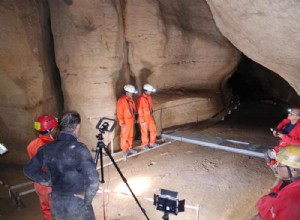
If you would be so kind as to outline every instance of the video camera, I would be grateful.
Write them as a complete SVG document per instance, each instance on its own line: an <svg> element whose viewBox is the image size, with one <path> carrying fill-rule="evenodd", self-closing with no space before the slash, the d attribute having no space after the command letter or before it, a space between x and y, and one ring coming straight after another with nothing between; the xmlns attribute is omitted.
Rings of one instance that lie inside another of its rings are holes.
<svg viewBox="0 0 300 220"><path fill-rule="evenodd" d="M183 212L184 210L185 200L181 200L180 202L177 198L178 193L173 191L162 189L161 190L161 194L159 195L154 194L154 203L153 203L156 207L156 209L164 212L169 214L170 213L176 215L179 213L177 212Z"/></svg>
<svg viewBox="0 0 300 220"><path fill-rule="evenodd" d="M104 117L102 118L100 118L100 119L96 126L96 130L97 128L100 132L105 133L105 131L110 132L112 132L114 129L116 125L116 120L114 119L112 119Z"/></svg>
<svg viewBox="0 0 300 220"><path fill-rule="evenodd" d="M96 154L95 152L94 162L96 165L100 155L101 171L101 180L102 184L104 182L103 169L103 154L102 149L104 149L108 155L109 153L106 147L106 146L103 141L104 140L103 135L106 131L108 132L112 132L114 129L116 125L116 120L108 118L102 117L104 118L100 118L100 119L96 126L96 129L98 129L100 133L96 135L97 140L98 140L96 148Z"/></svg>

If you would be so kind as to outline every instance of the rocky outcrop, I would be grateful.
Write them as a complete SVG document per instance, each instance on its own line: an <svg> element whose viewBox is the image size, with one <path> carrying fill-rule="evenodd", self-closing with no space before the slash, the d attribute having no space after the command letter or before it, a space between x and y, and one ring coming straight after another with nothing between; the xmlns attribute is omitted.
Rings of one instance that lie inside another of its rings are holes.
<svg viewBox="0 0 300 220"><path fill-rule="evenodd" d="M221 92L221 84L227 76L231 74L239 61L240 54L220 33L215 26L207 5L204 1L185 1L180 4L176 4L172 1L157 2L141 1L128 1L122 6L118 1L92 2L83 2L49 1L52 27L55 49L55 59L60 72L66 109L77 109L83 117L81 139L92 147L96 144L95 135L95 125L102 116L115 118L115 110L116 100L121 93L122 87L127 83L132 83L140 89L144 83L151 83L159 90L156 100L156 109L160 110L166 104L166 100L160 98L159 94L163 94L171 90L175 91L179 89L189 92L193 91L195 97L211 93ZM169 126L181 124L195 120L198 116L194 115L187 117L180 117L173 121L169 119L163 125ZM201 115L201 109L211 109L211 114L215 114L223 106L213 102L207 102L197 106ZM176 115L188 114L190 110L183 103L180 108L175 103L172 109ZM169 93L169 99L176 100L176 94ZM190 98L190 94L185 96L183 91L182 100ZM160 122L165 118L158 118ZM189 7L194 4L194 8Z"/></svg>
<svg viewBox="0 0 300 220"><path fill-rule="evenodd" d="M5 158L11 157L20 159L27 158L26 149L27 142L34 137L33 122L37 116L46 113L58 115L62 108L62 104L58 73L55 66L53 58L53 52L51 46L51 35L49 23L49 12L46 1L36 1L32 0L16 1L5 0L0 2L0 21L1 25L0 38L0 85L0 112L1 116L0 120L1 124L0 132L1 142L5 142L9 150ZM18 151L18 156L14 153Z"/></svg>
<svg viewBox="0 0 300 220"><path fill-rule="evenodd" d="M184 88L190 91L194 90L198 91L205 90L215 91L219 89L221 83L235 68L239 60L240 54L220 33L216 27L209 9L205 1L192 0L182 1L156 1L134 0L127 2L125 10L126 40L129 45L128 59L131 70L136 78L137 83L139 87L146 82L156 85L159 89L170 90Z"/></svg>
<svg viewBox="0 0 300 220"><path fill-rule="evenodd" d="M228 92L222 84L227 82L227 78L232 74L240 59L240 52L229 43L220 33L216 27L209 9L205 1L192 0L182 1L157 1L134 0L126 2L125 11L125 36L128 43L128 60L130 69L136 80L136 84L140 89L144 83L149 83L154 85L158 88L158 92L155 97L156 105L156 120L159 124L160 130L165 128L186 123L204 120L215 114L219 111L229 102Z"/></svg>
<svg viewBox="0 0 300 220"><path fill-rule="evenodd" d="M116 118L115 113L116 100L122 94L124 85L128 83L134 84L141 91L144 83L153 84L158 90L154 97L155 115L159 132L166 128L208 119L226 107L231 99L231 88L228 81L238 66L242 53L281 76L299 93L300 89L297 76L299 51L299 25L296 18L296 14L299 3L295 1L268 1L251 3L245 0L220 2L212 0L183 0L179 1L167 0L152 1L144 0L117 1L113 0L103 1L81 1L65 0L61 1L5 0L0 2L0 21L1 25L0 42L0 61L1 129L1 141L7 143L11 141L15 143L13 148L25 153L24 147L34 136L32 123L39 114L46 113L58 115L64 110L77 110L82 117L81 141L87 144L90 149L95 148L97 141L95 136L98 132L95 126L101 117ZM118 149L118 135L115 135L115 148ZM21 145L15 144L19 141Z"/></svg>
<svg viewBox="0 0 300 220"><path fill-rule="evenodd" d="M80 113L82 118L81 139L84 142L91 148L98 143L95 137L97 131L95 127L100 117L114 117L117 87L122 85L117 85L120 79L122 84L126 83L126 71L122 71L124 64L124 60L126 48L124 48L123 23L121 6L118 1L48 1L50 6L51 22L55 48L55 59L60 72L63 93L65 110L76 110Z"/></svg>
<svg viewBox="0 0 300 220"><path fill-rule="evenodd" d="M299 16L300 2L296 0L286 1L273 0L259 1L254 1L242 0L238 1L230 0L221 1L215 0L207 0L217 26L224 36L236 47L251 59L273 71L282 77L300 94L299 74L300 64L299 60L300 54L299 46L300 44L300 29Z"/></svg>

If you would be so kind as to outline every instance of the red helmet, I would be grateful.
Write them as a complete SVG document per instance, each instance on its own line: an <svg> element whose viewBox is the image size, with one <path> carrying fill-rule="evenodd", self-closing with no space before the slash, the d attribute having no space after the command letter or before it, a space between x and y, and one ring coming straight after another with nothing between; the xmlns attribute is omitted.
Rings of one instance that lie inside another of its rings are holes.
<svg viewBox="0 0 300 220"><path fill-rule="evenodd" d="M38 131L46 131L51 129L57 126L58 124L57 119L54 117L50 115L43 115L39 117L38 118L36 122L34 122L34 128Z"/></svg>

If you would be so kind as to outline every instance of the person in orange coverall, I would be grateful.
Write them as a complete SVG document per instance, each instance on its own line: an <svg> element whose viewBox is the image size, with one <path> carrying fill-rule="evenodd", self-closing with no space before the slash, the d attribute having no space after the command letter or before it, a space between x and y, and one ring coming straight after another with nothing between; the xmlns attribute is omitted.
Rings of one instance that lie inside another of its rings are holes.
<svg viewBox="0 0 300 220"><path fill-rule="evenodd" d="M151 95L151 93L156 91L156 90L153 86L149 84L145 84L143 87L143 93L139 96L137 101L138 105L138 110L139 120L141 131L142 146L144 150L145 149L151 148L157 145L156 142L156 127L155 122L153 116L153 103ZM150 135L150 140L149 138Z"/></svg>
<svg viewBox="0 0 300 220"><path fill-rule="evenodd" d="M57 119L54 117L50 115L43 115L39 117L38 118L36 122L34 122L34 128L38 131L39 135L37 138L30 142L30 143L27 147L27 151L30 159L38 152L39 148L45 144L54 140L54 136L56 132L56 128L58 124ZM50 208L51 201L50 199L51 187L45 186L42 185L36 182L35 181L34 186L35 190L39 197L39 199L43 216L45 220L52 220L52 218Z"/></svg>
<svg viewBox="0 0 300 220"><path fill-rule="evenodd" d="M130 153L136 153L137 151L133 149L132 148L134 129L135 115L136 111L136 107L133 98L133 94L137 92L136 91L134 86L129 84L124 86L125 94L120 97L117 102L117 114L118 122L121 128L120 139L120 146L122 150L125 157Z"/></svg>
<svg viewBox="0 0 300 220"><path fill-rule="evenodd" d="M256 205L258 210L258 214L254 216L251 220L300 220L300 211L299 207L300 201L300 150L299 146L286 146L280 149L278 154L276 156L276 162L273 166L281 180L276 186L271 189L269 194L264 196L258 200Z"/></svg>

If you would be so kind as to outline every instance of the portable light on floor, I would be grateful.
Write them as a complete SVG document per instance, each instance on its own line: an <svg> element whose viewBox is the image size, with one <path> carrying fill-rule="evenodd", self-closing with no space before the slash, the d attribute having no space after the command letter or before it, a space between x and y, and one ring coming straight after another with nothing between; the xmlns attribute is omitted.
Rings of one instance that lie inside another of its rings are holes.
<svg viewBox="0 0 300 220"><path fill-rule="evenodd" d="M154 194L154 203L153 203L156 207L157 210L164 212L162 219L167 220L169 220L169 214L179 215L177 214L180 212L184 212L185 202L185 200L181 200L177 199L178 192L176 192L164 189L161 189L160 194L158 195Z"/></svg>

